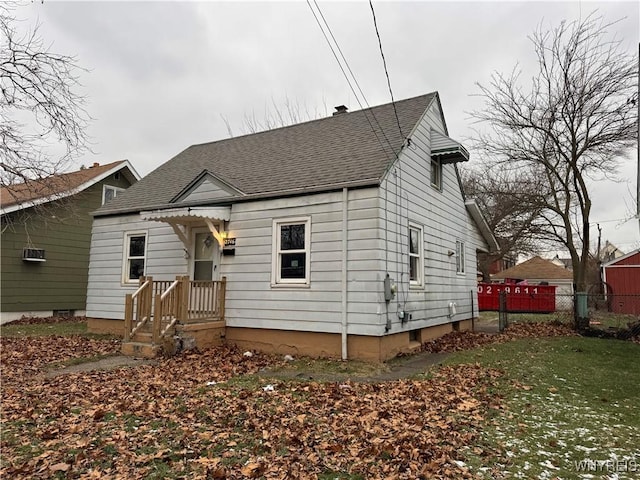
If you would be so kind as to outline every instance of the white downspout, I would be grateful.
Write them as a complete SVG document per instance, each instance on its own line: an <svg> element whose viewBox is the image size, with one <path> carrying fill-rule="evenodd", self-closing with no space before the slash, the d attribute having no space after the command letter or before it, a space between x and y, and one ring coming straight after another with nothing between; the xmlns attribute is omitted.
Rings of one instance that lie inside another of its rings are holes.
<svg viewBox="0 0 640 480"><path fill-rule="evenodd" d="M347 339L348 338L347 331L347 316L347 263L348 257L347 253L348 231L348 189L343 187L342 202L342 265L341 269L342 283L342 324L341 333L342 355L342 360L348 360Z"/></svg>

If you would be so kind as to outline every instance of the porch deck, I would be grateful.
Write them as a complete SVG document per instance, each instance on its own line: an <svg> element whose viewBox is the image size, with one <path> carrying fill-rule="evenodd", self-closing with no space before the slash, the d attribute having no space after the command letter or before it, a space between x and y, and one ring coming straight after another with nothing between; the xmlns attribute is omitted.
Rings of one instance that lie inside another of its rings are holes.
<svg viewBox="0 0 640 480"><path fill-rule="evenodd" d="M134 353L143 356L156 356L166 339L173 336L177 327L188 330L190 326L206 324L211 327L225 328L224 312L225 308L226 276L218 281L191 281L188 276L179 276L173 281L154 281L152 277L147 276L139 278L139 288L132 294L127 294L125 300L125 330L123 342L123 353Z"/></svg>

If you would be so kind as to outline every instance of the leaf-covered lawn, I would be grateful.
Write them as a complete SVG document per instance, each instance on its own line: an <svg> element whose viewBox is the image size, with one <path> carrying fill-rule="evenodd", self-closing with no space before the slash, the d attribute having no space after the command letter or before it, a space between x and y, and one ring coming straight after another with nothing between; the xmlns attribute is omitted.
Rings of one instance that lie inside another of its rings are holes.
<svg viewBox="0 0 640 480"><path fill-rule="evenodd" d="M483 349L467 350L452 356L452 364L433 370L428 376L383 383L331 381L321 382L276 378L273 373L292 367L280 358L259 354L248 356L228 346L159 360L154 364L111 370L68 374L48 378L43 374L52 364L116 353L118 341L73 335L1 338L2 426L0 477L5 478L190 478L317 478L321 479L510 478L566 477L561 462L575 459L567 454L568 436L580 436L583 449L604 448L600 438L612 439L611 449L596 451L624 454L620 442L637 441L637 390L624 387L624 380L638 382L637 374L626 373L638 345L617 341L615 350L605 340L576 338L571 330L549 324L516 326L497 336L454 332L428 345L431 351L457 351L485 345ZM328 374L345 369L344 363L312 362ZM605 383L598 380L604 370L611 374ZM582 367L583 375L573 375L576 366ZM563 337L549 340L540 336Z"/></svg>
<svg viewBox="0 0 640 480"><path fill-rule="evenodd" d="M41 365L61 357L50 353L71 347L59 337L42 337L32 351L31 360L12 351L24 352L25 347L3 338L2 361L2 477L7 478L370 478L470 477L460 461L460 451L465 445L474 444L488 408L499 408L488 391L499 372L470 365L443 368L427 381L406 380L382 384L274 382L255 374L281 360L258 354L248 357L233 349L224 347L162 360L155 365L44 378L14 364L14 360Z"/></svg>

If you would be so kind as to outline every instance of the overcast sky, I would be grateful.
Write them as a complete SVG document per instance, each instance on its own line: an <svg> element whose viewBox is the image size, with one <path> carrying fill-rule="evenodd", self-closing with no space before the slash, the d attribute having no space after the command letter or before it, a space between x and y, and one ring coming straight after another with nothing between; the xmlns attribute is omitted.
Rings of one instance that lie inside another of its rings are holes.
<svg viewBox="0 0 640 480"><path fill-rule="evenodd" d="M93 121L89 130L95 154L80 161L86 165L128 158L141 175L145 175L190 145L229 137L226 120L236 136L246 132L243 118L254 115L259 121L278 104L288 101L313 117L330 115L334 106L344 104L352 110L360 109L306 2L100 2L56 2L48 0L25 5L16 11L23 28L41 22L40 33L53 52L75 55L87 72L80 75ZM468 112L479 106L476 82L487 83L492 71L508 72L519 62L525 72L532 72L534 57L528 36L541 21L550 26L586 15L596 9L610 21L622 19L614 28L630 53L638 54L640 16L638 2L373 2L395 99L402 99L438 90L451 137L464 141L472 134ZM368 2L318 2L370 105L391 101ZM622 221L635 213L636 152L622 160L619 175L624 183L599 182L594 185L593 222L601 222L604 237L626 252L640 246L638 220ZM591 236L597 239L595 224Z"/></svg>

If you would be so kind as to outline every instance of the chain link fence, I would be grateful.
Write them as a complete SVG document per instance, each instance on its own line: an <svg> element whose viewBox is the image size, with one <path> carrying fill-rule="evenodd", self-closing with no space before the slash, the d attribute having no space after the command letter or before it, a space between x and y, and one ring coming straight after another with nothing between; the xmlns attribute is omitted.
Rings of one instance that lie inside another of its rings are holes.
<svg viewBox="0 0 640 480"><path fill-rule="evenodd" d="M640 295L582 294L582 302L586 301L586 317L579 319L578 315L585 315L584 307L579 307L577 296L573 294L551 293L533 293L525 295L517 295L512 292L500 291L498 305L493 306L488 310L481 310L479 320L476 324L476 331L501 331L510 324L515 323L546 322L569 325L578 329L582 335L626 339L640 339Z"/></svg>

